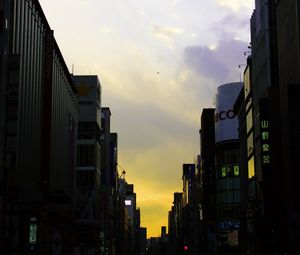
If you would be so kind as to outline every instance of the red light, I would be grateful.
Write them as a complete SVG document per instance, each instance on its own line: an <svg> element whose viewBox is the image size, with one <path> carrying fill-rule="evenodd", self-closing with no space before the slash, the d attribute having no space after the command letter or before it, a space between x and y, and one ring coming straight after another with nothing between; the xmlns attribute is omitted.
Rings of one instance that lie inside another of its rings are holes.
<svg viewBox="0 0 300 255"><path fill-rule="evenodd" d="M188 250L188 246L184 246L184 249L185 251Z"/></svg>

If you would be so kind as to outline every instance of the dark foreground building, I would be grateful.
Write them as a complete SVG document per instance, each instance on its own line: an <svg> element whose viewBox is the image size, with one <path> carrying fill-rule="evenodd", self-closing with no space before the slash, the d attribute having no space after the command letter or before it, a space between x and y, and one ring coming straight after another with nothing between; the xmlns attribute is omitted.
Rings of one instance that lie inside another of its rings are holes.
<svg viewBox="0 0 300 255"><path fill-rule="evenodd" d="M0 235L0 249L2 254L49 254L50 250L72 255L74 232L73 225L71 221L74 216L73 203L76 157L76 138L78 118L78 105L74 92L74 87L71 77L55 40L51 29L38 2L34 0L5 0L0 2L0 60L0 87L1 91L0 142L0 182L1 186L0 197L1 226Z"/></svg>

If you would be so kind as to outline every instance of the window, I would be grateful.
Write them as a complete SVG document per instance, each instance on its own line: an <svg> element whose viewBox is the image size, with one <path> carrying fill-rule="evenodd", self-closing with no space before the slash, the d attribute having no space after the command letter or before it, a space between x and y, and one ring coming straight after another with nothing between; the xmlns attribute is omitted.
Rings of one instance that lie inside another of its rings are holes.
<svg viewBox="0 0 300 255"><path fill-rule="evenodd" d="M255 174L254 160L254 156L253 156L249 159L248 164L248 179L251 179Z"/></svg>
<svg viewBox="0 0 300 255"><path fill-rule="evenodd" d="M250 156L254 151L253 135L253 132L251 132L247 139L247 150L248 154L246 155Z"/></svg>
<svg viewBox="0 0 300 255"><path fill-rule="evenodd" d="M253 119L252 110L251 108L247 114L246 119L247 134L252 128L253 126Z"/></svg>
<svg viewBox="0 0 300 255"><path fill-rule="evenodd" d="M95 181L95 171L93 170L80 170L78 171L77 172L77 183L78 187L89 187L93 185Z"/></svg>
<svg viewBox="0 0 300 255"><path fill-rule="evenodd" d="M78 147L78 166L95 166L95 145L93 144L79 144Z"/></svg>

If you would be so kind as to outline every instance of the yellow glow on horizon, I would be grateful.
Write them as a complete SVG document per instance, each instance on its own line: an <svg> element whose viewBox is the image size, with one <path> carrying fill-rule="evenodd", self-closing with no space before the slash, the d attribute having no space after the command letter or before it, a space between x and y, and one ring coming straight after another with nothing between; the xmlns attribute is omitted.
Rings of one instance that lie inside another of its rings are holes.
<svg viewBox="0 0 300 255"><path fill-rule="evenodd" d="M134 189L137 195L137 207L141 207L141 226L147 227L147 233L148 237L155 237L160 236L161 226L165 226L168 227L168 213L171 209L174 192L182 192L182 182L181 178L182 172L182 164L186 162L193 162L193 158L191 158L195 149L193 145L176 144L176 141L166 141L162 141L162 144L142 152L132 152L131 156L127 154L128 150L119 156L122 163L125 158L131 158L130 162L123 162L127 171L126 178L127 182L134 184ZM173 150L171 154L165 152Z"/></svg>

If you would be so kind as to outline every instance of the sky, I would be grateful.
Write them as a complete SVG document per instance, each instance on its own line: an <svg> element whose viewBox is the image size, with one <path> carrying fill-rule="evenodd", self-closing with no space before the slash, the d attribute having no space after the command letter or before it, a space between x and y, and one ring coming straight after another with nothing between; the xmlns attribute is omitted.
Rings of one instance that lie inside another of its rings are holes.
<svg viewBox="0 0 300 255"><path fill-rule="evenodd" d="M127 182L132 183L137 194L137 205L141 211L141 225L147 228L147 237L160 235L161 226L168 226L168 213L172 205L174 192L182 192L182 164L187 163L194 163L200 148L199 128L202 109L213 107L214 95L218 86L228 82L240 81L243 70L238 66L246 63L245 53L250 41L249 22L254 6L254 0L72 0L39 0L69 69L76 75L98 75L102 88L102 105L111 109L111 130L118 133L118 164L125 169Z"/></svg>

